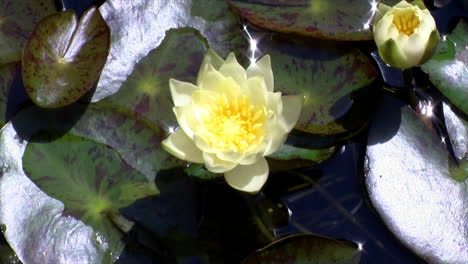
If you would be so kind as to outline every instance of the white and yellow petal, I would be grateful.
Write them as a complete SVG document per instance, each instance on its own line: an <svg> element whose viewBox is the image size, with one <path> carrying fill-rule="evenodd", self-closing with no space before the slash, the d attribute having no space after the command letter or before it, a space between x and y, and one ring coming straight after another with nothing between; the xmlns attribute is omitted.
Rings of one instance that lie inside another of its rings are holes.
<svg viewBox="0 0 468 264"><path fill-rule="evenodd" d="M266 87L269 92L273 92L274 88L274 83L273 72L271 66L271 60L269 55L266 55L256 62L251 64L247 69L246 71L247 75L247 78L251 78L257 76L263 77L265 81Z"/></svg>
<svg viewBox="0 0 468 264"><path fill-rule="evenodd" d="M248 165L239 165L233 169L226 172L224 174L226 182L232 187L238 190L253 193L258 192L263 186L268 178L269 170L268 164L265 158L261 158L256 162L252 164Z"/></svg>
<svg viewBox="0 0 468 264"><path fill-rule="evenodd" d="M201 150L196 147L194 143L185 133L182 129L179 129L174 132L166 139L162 141L162 147L168 152L174 156L180 159L195 163L204 163L203 156Z"/></svg>
<svg viewBox="0 0 468 264"><path fill-rule="evenodd" d="M291 131L294 127L299 119L304 101L304 96L300 95L289 95L287 96L282 96L282 100L283 108L281 113L278 119L279 122L283 127L287 133Z"/></svg>
<svg viewBox="0 0 468 264"><path fill-rule="evenodd" d="M217 173L223 173L227 171L231 170L237 166L237 164L232 162L225 161L220 159L213 153L203 152L203 157L204 163L207 169L212 172Z"/></svg>
<svg viewBox="0 0 468 264"><path fill-rule="evenodd" d="M192 95L194 91L198 89L198 87L190 83L179 81L171 78L169 81L170 90L172 98L173 101L175 106L183 106L191 103L192 99Z"/></svg>

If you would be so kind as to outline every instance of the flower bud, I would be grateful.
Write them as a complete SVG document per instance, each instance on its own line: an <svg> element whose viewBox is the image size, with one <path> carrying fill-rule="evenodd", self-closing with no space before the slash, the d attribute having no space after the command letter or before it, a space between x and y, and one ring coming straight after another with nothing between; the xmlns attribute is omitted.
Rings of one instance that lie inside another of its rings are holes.
<svg viewBox="0 0 468 264"><path fill-rule="evenodd" d="M376 43L380 56L384 62L395 68L405 69L423 64L432 56L440 40L440 36L436 28L434 19L422 1L418 0L410 3L402 1L392 7L380 3L374 19L373 26L374 39Z"/></svg>

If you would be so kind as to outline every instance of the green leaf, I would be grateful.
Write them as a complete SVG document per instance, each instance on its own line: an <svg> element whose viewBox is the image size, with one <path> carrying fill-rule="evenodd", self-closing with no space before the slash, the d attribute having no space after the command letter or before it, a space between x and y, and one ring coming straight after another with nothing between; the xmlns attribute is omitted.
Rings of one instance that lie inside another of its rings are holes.
<svg viewBox="0 0 468 264"><path fill-rule="evenodd" d="M64 106L76 101L92 88L98 77L109 53L110 32L99 11L94 7L83 14L78 23L75 13L71 10L61 12L48 16L40 22L28 40L24 50L22 64L22 74L25 87L30 97L37 105L47 108L56 108Z"/></svg>
<svg viewBox="0 0 468 264"><path fill-rule="evenodd" d="M50 142L50 132L36 135L30 140L23 156L23 169L32 181L42 190L50 196L63 202L65 207L64 214L69 215L81 220L86 224L91 226L93 230L103 235L109 245L111 252L120 252L123 247L121 240L122 234L113 225L108 215L115 212L129 205L136 200L145 197L159 193L154 185L148 182L145 176L132 168L122 160L115 150L107 146L71 134L67 134Z"/></svg>
<svg viewBox="0 0 468 264"><path fill-rule="evenodd" d="M447 35L445 40L440 43L433 57L426 63L421 66L421 69L427 73L432 82L440 91L440 92L462 111L466 114L468 114L468 77L468 49L466 48L468 44L468 23L464 20L462 18L451 34Z"/></svg>
<svg viewBox="0 0 468 264"><path fill-rule="evenodd" d="M56 11L54 0L37 0L33 1L27 0L2 0L0 3L0 65L20 61L23 48L26 41L36 25L42 18Z"/></svg>
<svg viewBox="0 0 468 264"><path fill-rule="evenodd" d="M417 115L410 107L395 99L387 98L381 109L377 114L370 129L364 171L365 181L371 202L387 227L409 248L421 257L430 262L439 263L464 263L468 252L468 243L465 226L466 218L466 202L468 198L467 180L460 182L455 181L449 166L449 156L442 139L437 136L436 132L425 124L421 117Z"/></svg>
<svg viewBox="0 0 468 264"><path fill-rule="evenodd" d="M111 254L114 254L112 258L117 257L117 252L112 252L110 244L104 236L82 222L72 217L63 215L64 209L64 203L50 197L40 189L27 177L22 168L22 156L28 143L18 135L10 121L0 132L0 175L0 223L4 224L6 228L4 232L5 237L21 261L26 264L33 263L54 263L58 264L81 263L110 263ZM75 186L65 186L65 191ZM85 193L82 199L86 199L89 194Z"/></svg>
<svg viewBox="0 0 468 264"><path fill-rule="evenodd" d="M242 1L244 0L230 0L229 2L236 12L251 23L262 28L278 32L292 33L319 38L342 40L371 40L373 36L370 26L374 15L373 5L373 1L356 1L338 0L334 1L322 0L292 0L288 1L276 0Z"/></svg>
<svg viewBox="0 0 468 264"><path fill-rule="evenodd" d="M246 40L242 33L239 20L229 8L225 1L213 0L183 0L167 3L163 1L143 0L131 5L125 0L108 0L99 8L113 35L109 59L103 70L94 95L92 101L98 101L117 92L123 83L134 70L135 65L151 51L160 45L166 35L166 31L174 28L187 27L195 28L207 39L210 46L224 58L231 51L238 54L245 50ZM191 58L187 57L183 58L180 54L185 54L183 49L171 50L171 54L163 55L172 58L174 65Z"/></svg>
<svg viewBox="0 0 468 264"><path fill-rule="evenodd" d="M274 37L263 40L258 44L264 54L270 54L275 82L275 91L279 91L285 94L301 94L305 96L305 100L299 120L295 128L308 133L324 135L335 135L344 134L359 130L367 123L370 118L378 89L373 86L377 77L377 72L373 65L364 53L345 44L321 40L305 41L288 37L289 38Z"/></svg>
<svg viewBox="0 0 468 264"><path fill-rule="evenodd" d="M205 180L210 180L222 177L224 175L221 173L214 173L208 170L207 170L205 166L201 164L192 164L183 171L189 176L196 179Z"/></svg>
<svg viewBox="0 0 468 264"><path fill-rule="evenodd" d="M290 236L276 240L271 244L261 249L247 257L241 264L278 264L289 263L293 264L306 263L322 264L343 263L341 264L359 263L360 257L360 251L356 245L350 242L337 240L313 234L301 234Z"/></svg>
<svg viewBox="0 0 468 264"><path fill-rule="evenodd" d="M129 109L167 131L174 129L177 124L175 116L172 110L173 104L169 88L169 79L174 78L183 81L194 83L200 66L207 48L206 40L195 30L187 28L166 31L166 36L160 46L152 51L135 65L133 71L122 85L119 91L115 94L99 102L99 104L108 105L115 105L122 106Z"/></svg>
<svg viewBox="0 0 468 264"><path fill-rule="evenodd" d="M11 87L15 76L18 69L18 65L15 63L11 63L13 64L9 64L1 66L0 67L0 129L6 122L6 115L8 98Z"/></svg>
<svg viewBox="0 0 468 264"><path fill-rule="evenodd" d="M272 154L267 157L279 160L285 160L300 159L312 161L316 162L317 164L322 162L330 158L335 152L335 147L326 148L322 149L315 149L299 147L292 146L294 145L283 144L279 149Z"/></svg>

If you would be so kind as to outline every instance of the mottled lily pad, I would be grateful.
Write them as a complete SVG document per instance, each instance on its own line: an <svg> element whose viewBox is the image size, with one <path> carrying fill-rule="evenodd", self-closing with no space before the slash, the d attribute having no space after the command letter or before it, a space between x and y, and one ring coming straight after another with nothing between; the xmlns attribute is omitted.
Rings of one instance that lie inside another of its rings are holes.
<svg viewBox="0 0 468 264"><path fill-rule="evenodd" d="M301 234L286 237L275 241L271 244L264 248L259 250L246 258L241 264L278 264L289 263L293 264L306 263L328 264L337 263L345 264L359 263L360 257L360 251L356 245L350 242L337 240L313 234Z"/></svg>
<svg viewBox="0 0 468 264"><path fill-rule="evenodd" d="M288 1L276 0L244 1L245 0L230 0L229 3L239 14L251 23L262 28L279 32L292 33L321 38L343 40L370 40L374 38L370 28L375 11L375 2L371 1L356 1L340 0L336 1L320 0L292 0Z"/></svg>
<svg viewBox="0 0 468 264"><path fill-rule="evenodd" d="M22 156L28 142L20 138L16 132L12 123L8 123L0 132L0 175L0 221L5 227L4 235L10 245L14 250L19 259L25 264L46 263L66 264L71 263L84 263L88 264L101 263L110 263L111 255L109 243L102 235L73 217L63 215L64 207L63 203L50 197L41 190L27 177L22 168Z"/></svg>
<svg viewBox="0 0 468 264"><path fill-rule="evenodd" d="M26 41L36 25L42 18L56 11L55 5L53 0L37 0L33 1L27 0L2 0L0 3L0 65L18 61L20 61L23 48Z"/></svg>
<svg viewBox="0 0 468 264"><path fill-rule="evenodd" d="M373 104L376 100L376 93L379 88L374 86L378 73L368 58L359 50L340 43L328 41L311 41L295 40L291 38L272 37L268 39L263 39L258 45L264 54L270 54L275 81L275 91L280 91L284 94L302 94L306 97L300 118L295 128L305 132L324 135L336 135L358 130L366 124L370 118L373 108Z"/></svg>
<svg viewBox="0 0 468 264"><path fill-rule="evenodd" d="M449 168L449 155L442 141L431 128L427 127L423 120L409 107L392 98L387 98L386 102L378 113L369 132L369 139L364 170L365 182L369 193L370 199L386 225L406 246L430 263L465 263L468 255L468 239L466 232L468 225L466 219L468 192L467 181L457 182L453 177ZM393 131L391 135L386 131Z"/></svg>
<svg viewBox="0 0 468 264"><path fill-rule="evenodd" d="M121 240L122 234L112 223L109 217L110 213L118 213L119 209L127 206L138 199L159 193L154 185L148 182L145 176L125 163L120 157L116 151L109 147L74 135L68 134L49 142L51 133L42 133L30 139L23 156L23 169L32 181L42 190L50 196L63 202L65 207L64 214L72 216L91 226L93 230L101 234L109 244L109 250L114 253L118 253L123 249Z"/></svg>
<svg viewBox="0 0 468 264"><path fill-rule="evenodd" d="M78 21L74 12L70 10L61 12L48 16L40 22L27 42L24 50L22 64L22 74L25 87L30 97L37 105L47 108L58 108L69 104L77 100L90 90L96 81L108 55L110 39L110 32L98 9L92 7Z"/></svg>
<svg viewBox="0 0 468 264"><path fill-rule="evenodd" d="M211 0L200 0L192 1L188 0L174 1L163 1L143 0L131 5L125 0L108 0L99 8L112 31L112 41L109 59L104 68L92 100L97 101L117 92L122 84L132 72L137 62L158 46L163 41L166 31L173 28L190 27L197 29L208 41L211 47L224 57L231 51L238 53L244 50L245 40L240 29L239 19L229 8L225 1ZM184 50L172 51L178 63L183 60L178 54ZM200 6L210 7L201 9L200 10Z"/></svg>
<svg viewBox="0 0 468 264"><path fill-rule="evenodd" d="M8 64L6 65L0 66L0 129L6 122L6 115L8 98L9 92L13 82L16 73L18 68L18 64Z"/></svg>
<svg viewBox="0 0 468 264"><path fill-rule="evenodd" d="M169 79L174 78L183 81L194 83L204 55L207 49L207 45L206 41L196 30L186 28L167 31L165 38L158 48L152 51L135 65L133 71L122 85L119 91L115 94L98 103L123 106L135 112L141 116L149 120L166 131L169 131L177 126L177 122L174 114L172 110L173 104L169 88Z"/></svg>
<svg viewBox="0 0 468 264"><path fill-rule="evenodd" d="M433 57L427 62L421 66L422 70L428 73L430 79L433 83L441 92L447 98L462 111L466 114L468 114L468 43L468 22L462 19L458 24L451 34L447 35L445 40L441 41Z"/></svg>

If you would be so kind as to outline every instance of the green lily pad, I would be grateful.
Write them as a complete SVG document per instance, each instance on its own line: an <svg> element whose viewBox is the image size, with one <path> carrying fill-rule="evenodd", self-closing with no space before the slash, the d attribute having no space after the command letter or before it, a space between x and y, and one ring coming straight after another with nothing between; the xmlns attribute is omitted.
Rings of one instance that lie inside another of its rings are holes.
<svg viewBox="0 0 468 264"><path fill-rule="evenodd" d="M109 218L110 213L117 213L119 209L128 206L137 199L159 194L154 184L148 182L145 176L125 163L120 157L116 151L109 147L75 135L67 134L50 142L50 133L40 133L30 139L23 156L23 169L32 181L42 190L50 196L63 202L65 207L64 214L72 216L91 226L93 230L103 235L109 245L109 251L119 253L123 248L120 230L116 229Z"/></svg>
<svg viewBox="0 0 468 264"><path fill-rule="evenodd" d="M6 122L6 115L8 98L9 92L15 76L18 66L17 64L9 64L1 66L0 67L0 129Z"/></svg>
<svg viewBox="0 0 468 264"><path fill-rule="evenodd" d="M184 27L191 27L197 29L208 41L211 47L224 57L231 51L236 52L243 51L246 44L245 38L241 33L239 20L224 1L212 0L198 0L194 1L188 0L173 1L168 3L162 1L144 0L129 5L127 0L108 0L99 8L112 31L112 40L109 58L103 70L94 95L91 101L96 102L117 92L122 84L133 71L136 64L152 50L160 45L169 29ZM184 50L173 50L171 55L175 58L172 63L175 65L191 58L187 57L183 58L179 55ZM210 7L200 10L199 6Z"/></svg>
<svg viewBox="0 0 468 264"><path fill-rule="evenodd" d="M274 0L246 1L240 0L230 0L229 2L236 12L237 12L249 22L259 27L274 31L288 33L293 33L320 38L343 40L370 40L374 38L370 28L375 11L373 8L375 3L371 1L354 1L340 0L336 1L318 0L294 0L290 1Z"/></svg>
<svg viewBox="0 0 468 264"><path fill-rule="evenodd" d="M344 264L359 263L361 250L356 245L350 242L337 240L313 234L300 234L286 237L275 241L266 247L257 251L246 258L241 264L278 264L289 263L293 264L300 263L310 263L325 264L340 263Z"/></svg>
<svg viewBox="0 0 468 264"><path fill-rule="evenodd" d="M288 39L273 36L272 38L262 40L259 44L260 49L265 55L270 53L275 82L275 91L279 91L285 94L303 94L305 98L303 109L295 128L308 133L326 135L337 135L359 130L369 121L372 112L378 87L373 87L378 74L370 60L359 50L340 43L316 40L309 42L289 37Z"/></svg>
<svg viewBox="0 0 468 264"><path fill-rule="evenodd" d="M73 217L63 215L64 207L63 203L50 197L41 190L27 177L22 168L22 156L26 148L27 142L19 137L13 125L10 121L6 126L0 130L0 173L0 221L5 227L3 232L9 244L13 249L20 260L25 264L34 263L55 263L59 264L78 263L110 263L110 259L117 256L111 257L110 246L106 239L99 233Z"/></svg>
<svg viewBox="0 0 468 264"><path fill-rule="evenodd" d="M0 65L18 61L20 61L23 48L28 37L31 33L38 22L44 17L55 12L56 8L53 0L38 0L34 1L26 0L2 0L0 3Z"/></svg>
<svg viewBox="0 0 468 264"><path fill-rule="evenodd" d="M56 108L64 106L76 101L92 88L97 79L109 53L110 32L98 9L94 7L83 14L78 23L75 13L71 10L61 12L48 16L39 23L25 45L22 63L22 75L26 90L32 100L38 105L45 108Z"/></svg>
<svg viewBox="0 0 468 264"><path fill-rule="evenodd" d="M396 99L387 98L369 131L369 143L367 149L364 172L366 186L372 203L386 225L407 247L430 263L464 263L468 254L468 238L466 234L466 219L468 192L468 181L460 182L456 181L451 173L448 159L449 155L442 140L437 136L436 132L427 126L422 119L408 106L404 105ZM390 135L386 131L393 131Z"/></svg>
<svg viewBox="0 0 468 264"><path fill-rule="evenodd" d="M426 72L433 83L440 91L440 92L462 111L468 115L468 78L465 76L468 76L468 22L464 21L462 18L451 34L447 35L445 40L441 41L433 57L427 62L421 66L421 69Z"/></svg>
<svg viewBox="0 0 468 264"><path fill-rule="evenodd" d="M166 31L166 36L160 46L152 51L135 65L133 72L130 74L117 93L99 102L101 104L117 105L125 107L135 112L141 116L149 120L166 131L169 131L178 125L172 110L173 104L169 88L169 79L174 78L183 81L194 83L196 79L199 69L208 45L203 37L194 29L185 28Z"/></svg>
<svg viewBox="0 0 468 264"><path fill-rule="evenodd" d="M287 144L283 144L279 149L272 154L267 157L278 160L285 160L300 159L317 162L317 164L322 162L330 158L335 152L336 148L334 147L327 148L321 149L315 149L299 147Z"/></svg>

